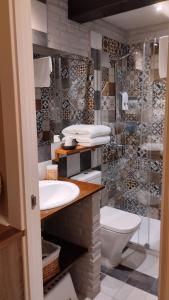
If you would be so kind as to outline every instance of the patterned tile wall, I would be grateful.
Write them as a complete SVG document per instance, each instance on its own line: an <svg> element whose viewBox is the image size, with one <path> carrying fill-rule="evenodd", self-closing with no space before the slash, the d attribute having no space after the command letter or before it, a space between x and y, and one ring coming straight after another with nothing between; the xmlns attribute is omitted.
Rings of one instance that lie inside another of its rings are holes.
<svg viewBox="0 0 169 300"><path fill-rule="evenodd" d="M38 144L40 148L51 143L55 134L60 134L63 128L69 125L79 123L93 124L94 122L94 66L92 61L87 58L79 56L74 56L61 57L52 57L53 70L51 74L51 84L49 88L35 88L36 100L36 110L37 128ZM40 57L38 54L34 54L34 58Z"/></svg>
<svg viewBox="0 0 169 300"><path fill-rule="evenodd" d="M94 76L93 77L94 71L94 67L92 62L88 58L76 56L69 56L68 58L62 59L62 68L61 75L63 96L62 107L62 118L64 127L71 124L77 123L94 124L94 90L93 86Z"/></svg>
<svg viewBox="0 0 169 300"><path fill-rule="evenodd" d="M166 79L159 80L158 73L153 64L154 55L158 56L158 49L154 49L152 43L146 42L143 48L143 43L135 44L128 46L121 44L106 37L103 37L102 64L102 93L101 97L102 123L111 126L112 130L112 135L111 142L103 147L102 158L103 184L106 184L105 199L102 204L109 204L122 209L141 215L149 216L155 218L160 218L161 187L162 169L162 154L158 151L144 151L142 145L147 142L163 144L164 118L166 95ZM121 92L127 91L129 98L129 109L126 111L122 111L121 100ZM121 60L118 59L126 54L130 52L129 56Z"/></svg>

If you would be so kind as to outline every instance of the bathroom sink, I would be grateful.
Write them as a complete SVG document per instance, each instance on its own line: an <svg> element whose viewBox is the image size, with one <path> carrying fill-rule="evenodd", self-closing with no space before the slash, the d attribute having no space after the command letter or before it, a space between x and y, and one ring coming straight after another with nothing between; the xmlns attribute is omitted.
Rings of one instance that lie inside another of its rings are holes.
<svg viewBox="0 0 169 300"><path fill-rule="evenodd" d="M43 181L39 181L39 190L40 206L40 210L45 210L55 208L69 203L76 199L79 195L80 191L78 186L72 183L63 181L51 181L45 180Z"/></svg>

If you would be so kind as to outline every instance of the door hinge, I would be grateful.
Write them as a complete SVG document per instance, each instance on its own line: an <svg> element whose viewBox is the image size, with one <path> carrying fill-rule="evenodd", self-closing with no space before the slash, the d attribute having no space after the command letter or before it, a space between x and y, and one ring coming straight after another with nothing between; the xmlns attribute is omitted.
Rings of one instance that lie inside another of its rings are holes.
<svg viewBox="0 0 169 300"><path fill-rule="evenodd" d="M31 195L31 205L33 210L36 206L37 204L37 199L35 195Z"/></svg>

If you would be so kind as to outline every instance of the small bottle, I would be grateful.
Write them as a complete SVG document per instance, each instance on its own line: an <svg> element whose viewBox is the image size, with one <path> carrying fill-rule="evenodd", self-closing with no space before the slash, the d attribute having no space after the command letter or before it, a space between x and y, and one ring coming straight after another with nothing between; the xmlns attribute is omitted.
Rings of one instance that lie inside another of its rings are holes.
<svg viewBox="0 0 169 300"><path fill-rule="evenodd" d="M61 144L60 136L58 135L54 135L53 143L51 143L51 159L54 160L55 158L55 150L59 148L60 148Z"/></svg>
<svg viewBox="0 0 169 300"><path fill-rule="evenodd" d="M47 168L47 174L46 179L49 180L58 180L58 166L57 164L55 165L48 165Z"/></svg>

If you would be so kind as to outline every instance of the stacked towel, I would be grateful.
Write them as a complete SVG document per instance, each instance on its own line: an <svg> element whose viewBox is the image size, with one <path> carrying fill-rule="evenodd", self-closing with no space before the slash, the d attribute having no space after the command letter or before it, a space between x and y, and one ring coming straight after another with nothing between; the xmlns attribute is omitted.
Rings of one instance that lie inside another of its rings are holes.
<svg viewBox="0 0 169 300"><path fill-rule="evenodd" d="M62 131L65 137L71 137L72 139L76 139L79 144L83 146L91 146L102 145L110 142L110 136L111 130L109 127L102 125L87 125L84 124L80 125L73 125L66 128Z"/></svg>
<svg viewBox="0 0 169 300"><path fill-rule="evenodd" d="M52 71L52 61L51 57L44 57L42 58L34 59L34 71L35 83L35 87L50 87L50 75Z"/></svg>
<svg viewBox="0 0 169 300"><path fill-rule="evenodd" d="M160 37L159 42L159 72L160 78L166 78L167 76L168 60L169 38L168 36L162 36L164 37Z"/></svg>

